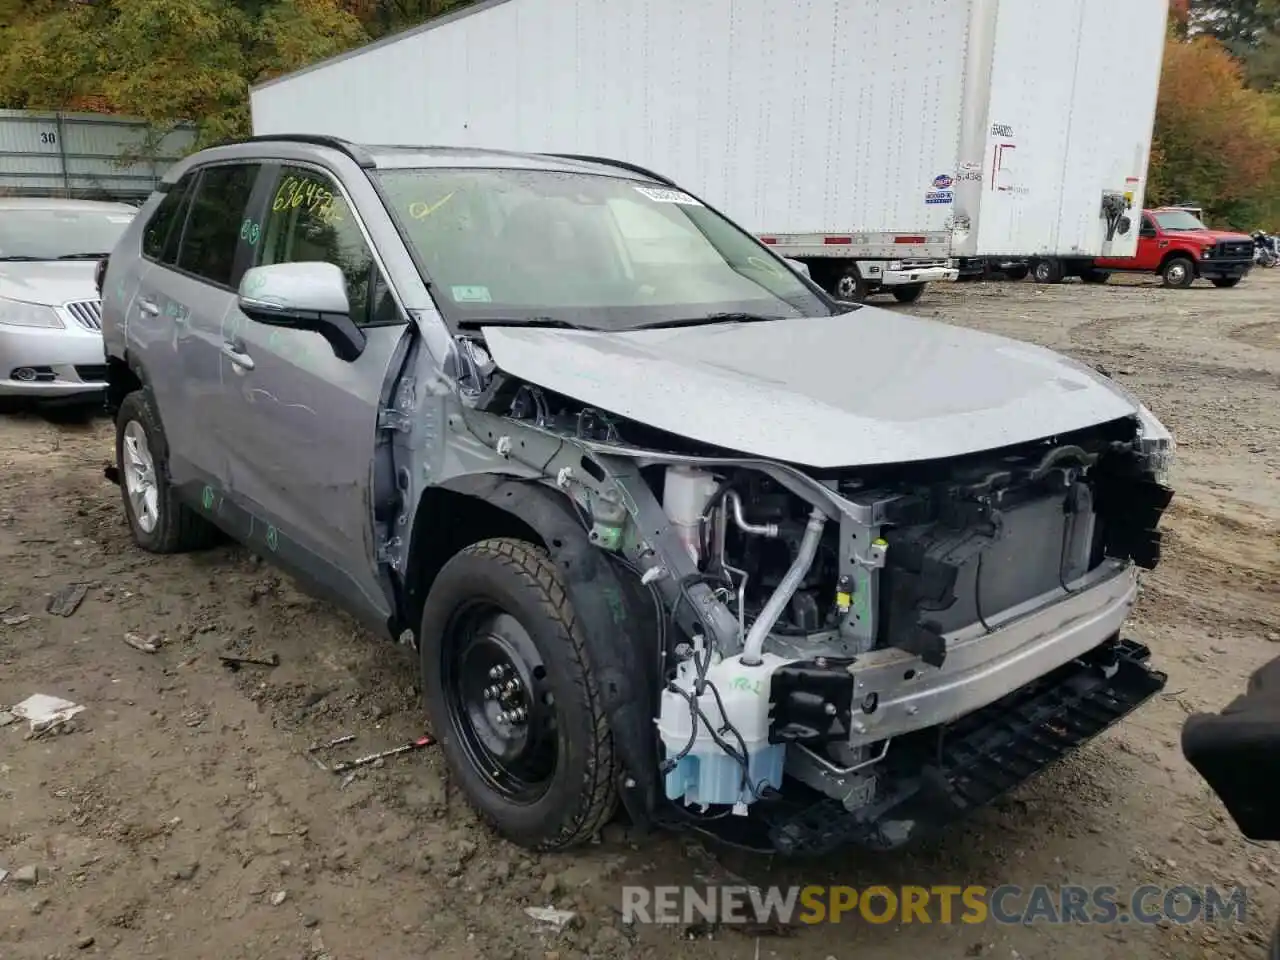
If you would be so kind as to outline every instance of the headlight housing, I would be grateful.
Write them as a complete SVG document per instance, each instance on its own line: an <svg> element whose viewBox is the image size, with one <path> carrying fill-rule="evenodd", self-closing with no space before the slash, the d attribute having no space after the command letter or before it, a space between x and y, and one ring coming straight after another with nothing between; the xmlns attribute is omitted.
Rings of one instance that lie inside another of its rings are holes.
<svg viewBox="0 0 1280 960"><path fill-rule="evenodd" d="M54 308L46 305L4 298L0 298L0 325L62 329L64 325Z"/></svg>
<svg viewBox="0 0 1280 960"><path fill-rule="evenodd" d="M1202 247L1201 256L1202 259L1208 259L1212 258L1213 254L1213 246L1207 246L1203 248Z"/></svg>
<svg viewBox="0 0 1280 960"><path fill-rule="evenodd" d="M1156 481L1169 487L1170 473L1175 455L1176 445L1173 435L1154 415L1145 405L1139 404L1138 416L1142 451L1147 455Z"/></svg>

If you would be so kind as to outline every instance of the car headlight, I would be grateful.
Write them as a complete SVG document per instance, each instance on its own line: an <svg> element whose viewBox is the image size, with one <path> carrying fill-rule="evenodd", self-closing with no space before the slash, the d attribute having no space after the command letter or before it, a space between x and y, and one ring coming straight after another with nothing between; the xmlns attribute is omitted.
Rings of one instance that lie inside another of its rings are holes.
<svg viewBox="0 0 1280 960"><path fill-rule="evenodd" d="M1173 435L1154 415L1144 404L1139 404L1138 414L1141 448L1148 458L1156 481L1165 486L1169 485L1171 467L1175 456L1176 444Z"/></svg>
<svg viewBox="0 0 1280 960"><path fill-rule="evenodd" d="M1213 252L1213 247L1206 247L1202 249L1201 256L1203 259L1207 259L1212 258Z"/></svg>
<svg viewBox="0 0 1280 960"><path fill-rule="evenodd" d="M49 306L4 298L0 298L0 325L52 328L58 329L63 328L64 324L54 309Z"/></svg>

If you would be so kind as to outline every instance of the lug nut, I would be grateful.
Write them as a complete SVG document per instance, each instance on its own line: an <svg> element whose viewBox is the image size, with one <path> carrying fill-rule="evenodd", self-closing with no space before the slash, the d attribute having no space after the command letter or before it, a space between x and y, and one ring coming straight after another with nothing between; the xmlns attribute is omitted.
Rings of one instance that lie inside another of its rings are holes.
<svg viewBox="0 0 1280 960"><path fill-rule="evenodd" d="M504 675L505 671L504 667L501 665L496 665L491 668L488 675L492 679L498 680Z"/></svg>
<svg viewBox="0 0 1280 960"><path fill-rule="evenodd" d="M499 724L505 725L510 723L510 719L509 715L506 711L502 711L497 715L496 719Z"/></svg>
<svg viewBox="0 0 1280 960"><path fill-rule="evenodd" d="M521 689L521 685L518 679L513 679L505 682L502 688L508 694L517 692Z"/></svg>
<svg viewBox="0 0 1280 960"><path fill-rule="evenodd" d="M527 714L525 708L521 707L518 707L511 711L509 715L511 722L523 722L526 718Z"/></svg>

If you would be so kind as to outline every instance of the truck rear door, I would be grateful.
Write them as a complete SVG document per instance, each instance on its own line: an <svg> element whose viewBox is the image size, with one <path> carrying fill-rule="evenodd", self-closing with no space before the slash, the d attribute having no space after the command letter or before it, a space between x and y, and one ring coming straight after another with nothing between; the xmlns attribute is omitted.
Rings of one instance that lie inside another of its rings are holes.
<svg viewBox="0 0 1280 960"><path fill-rule="evenodd" d="M985 156L964 158L975 168L981 163L981 187L958 199L976 209L975 255L1133 256L1136 248L1165 32L1167 0L1064 0L1049 7L1030 3L1001 3L996 7L985 131ZM1129 205L1130 230L1122 234L1101 215L1105 193Z"/></svg>

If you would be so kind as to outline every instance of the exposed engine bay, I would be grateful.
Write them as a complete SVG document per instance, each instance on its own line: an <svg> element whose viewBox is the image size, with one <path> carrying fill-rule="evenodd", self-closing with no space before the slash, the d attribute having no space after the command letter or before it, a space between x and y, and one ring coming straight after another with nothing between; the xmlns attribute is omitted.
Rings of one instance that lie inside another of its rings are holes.
<svg viewBox="0 0 1280 960"><path fill-rule="evenodd" d="M498 453L535 467L572 500L593 544L610 553L648 589L660 614L655 640L657 763L667 799L693 822L726 822L768 808L774 847L801 851L855 838L880 847L904 842L940 801L966 809L1030 774L1025 770L996 790L962 785L985 764L1006 762L1017 750L991 731L1008 730L1009 698L1033 698L1015 709L1035 748L1046 709L1090 718L1066 720L1060 744L1039 747L1033 771L1129 712L1163 684L1163 677L1141 666L1146 652L1118 636L1137 591L1136 568L1154 568L1160 556L1159 520L1173 494L1164 482L1172 442L1147 436L1141 417L1123 418L1075 432L947 460L832 470L806 469L703 447L492 371L476 372L475 410L488 415L472 431L489 435Z"/></svg>

